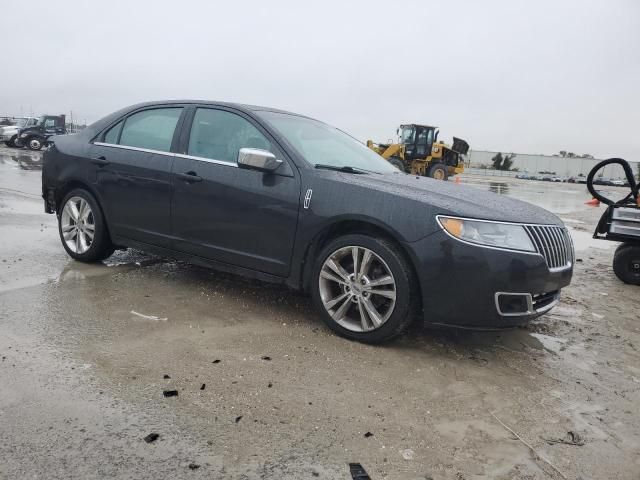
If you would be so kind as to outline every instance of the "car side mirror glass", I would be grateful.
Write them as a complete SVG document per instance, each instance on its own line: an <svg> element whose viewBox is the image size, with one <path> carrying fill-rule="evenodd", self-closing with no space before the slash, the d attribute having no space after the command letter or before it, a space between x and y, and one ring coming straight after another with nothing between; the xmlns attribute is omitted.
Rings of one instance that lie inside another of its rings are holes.
<svg viewBox="0 0 640 480"><path fill-rule="evenodd" d="M274 154L266 150L251 148L241 148L238 154L237 163L239 168L250 169L265 172L273 172L279 168L283 161L276 158Z"/></svg>

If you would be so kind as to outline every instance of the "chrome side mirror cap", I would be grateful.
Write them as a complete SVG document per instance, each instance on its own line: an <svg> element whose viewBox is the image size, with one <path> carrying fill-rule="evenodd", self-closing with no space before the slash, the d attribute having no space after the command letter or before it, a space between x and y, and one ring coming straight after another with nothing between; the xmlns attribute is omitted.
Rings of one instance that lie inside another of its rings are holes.
<svg viewBox="0 0 640 480"><path fill-rule="evenodd" d="M266 150L251 148L241 148L238 154L237 163L239 168L250 169L265 172L273 172L279 168L283 161L276 158L274 154Z"/></svg>

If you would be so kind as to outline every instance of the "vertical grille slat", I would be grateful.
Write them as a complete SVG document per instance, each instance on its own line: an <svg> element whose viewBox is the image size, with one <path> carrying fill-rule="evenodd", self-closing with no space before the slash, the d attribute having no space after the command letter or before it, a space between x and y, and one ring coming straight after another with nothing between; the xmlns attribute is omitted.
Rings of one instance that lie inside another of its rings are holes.
<svg viewBox="0 0 640 480"><path fill-rule="evenodd" d="M532 225L526 225L525 228L535 247L537 252L543 256L547 264L550 269L559 269L567 267L573 263L574 259L573 243L569 233L565 228L558 226Z"/></svg>

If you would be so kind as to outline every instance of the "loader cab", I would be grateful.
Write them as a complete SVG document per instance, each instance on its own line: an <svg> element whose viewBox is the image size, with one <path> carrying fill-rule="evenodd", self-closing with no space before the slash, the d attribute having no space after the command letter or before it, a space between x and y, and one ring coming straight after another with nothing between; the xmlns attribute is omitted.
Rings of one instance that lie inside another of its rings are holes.
<svg viewBox="0 0 640 480"><path fill-rule="evenodd" d="M398 131L401 144L405 145L405 160L424 159L431 154L433 143L437 141L438 132L437 127L413 124L401 125Z"/></svg>

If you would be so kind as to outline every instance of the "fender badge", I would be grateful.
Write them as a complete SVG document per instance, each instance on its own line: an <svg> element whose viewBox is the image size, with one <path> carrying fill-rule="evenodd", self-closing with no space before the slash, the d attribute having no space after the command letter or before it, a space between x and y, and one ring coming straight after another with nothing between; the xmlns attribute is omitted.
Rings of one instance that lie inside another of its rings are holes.
<svg viewBox="0 0 640 480"><path fill-rule="evenodd" d="M303 207L304 209L308 209L309 208L312 195L312 189L308 189L305 194Z"/></svg>

